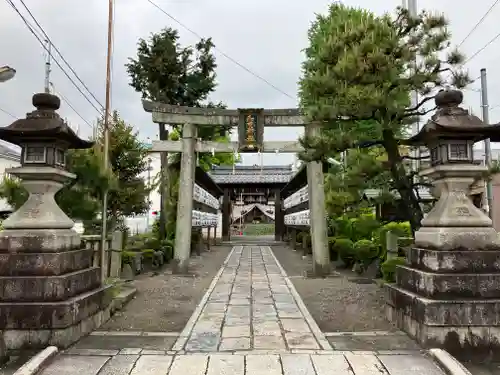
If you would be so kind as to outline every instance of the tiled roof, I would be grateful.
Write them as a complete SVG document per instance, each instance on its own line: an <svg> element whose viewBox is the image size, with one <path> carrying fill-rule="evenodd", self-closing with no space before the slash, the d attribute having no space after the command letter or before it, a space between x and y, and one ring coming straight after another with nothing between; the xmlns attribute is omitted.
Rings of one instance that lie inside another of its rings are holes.
<svg viewBox="0 0 500 375"><path fill-rule="evenodd" d="M234 171L232 166L216 167L209 172L210 175L216 184L243 184L247 183L254 184L271 184L275 183L280 184L286 184L292 178L293 174L291 166L235 166Z"/></svg>

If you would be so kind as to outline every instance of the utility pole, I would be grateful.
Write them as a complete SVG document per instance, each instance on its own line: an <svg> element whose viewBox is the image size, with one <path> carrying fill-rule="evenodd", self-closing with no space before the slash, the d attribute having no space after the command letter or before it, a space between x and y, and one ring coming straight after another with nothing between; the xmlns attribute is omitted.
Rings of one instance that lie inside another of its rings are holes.
<svg viewBox="0 0 500 375"><path fill-rule="evenodd" d="M51 63L51 42L48 40L46 40L47 48L47 56L45 64L45 80L44 89L45 93L50 93L50 89L51 81L50 83Z"/></svg>
<svg viewBox="0 0 500 375"><path fill-rule="evenodd" d="M113 21L113 0L108 0L108 24L107 47L106 76L105 99L105 107L103 123L103 168L106 172L109 167L109 126L111 83L111 71L112 49ZM107 190L103 191L102 206L101 245L100 248L101 283L104 284L106 280L106 251L107 229Z"/></svg>
<svg viewBox="0 0 500 375"><path fill-rule="evenodd" d="M148 194L148 201L150 201L151 195L151 190L150 192L151 186L151 173L152 165L151 167L152 162L152 158L148 158L147 163L147 174ZM150 231L149 230L150 222L150 212L148 208L148 210L146 220L146 232Z"/></svg>
<svg viewBox="0 0 500 375"><path fill-rule="evenodd" d="M417 4L417 0L402 0L402 6L408 10L411 17L417 17L418 13ZM412 168L414 172L418 172L420 168L421 147L418 147L418 149L412 152L412 156L414 159L412 164L413 164ZM414 91L411 96L411 107L415 107L418 105L419 97L418 92ZM412 125L412 135L418 134L420 127L419 118ZM415 71L416 69L417 61L415 59L414 63Z"/></svg>
<svg viewBox="0 0 500 375"><path fill-rule="evenodd" d="M480 70L481 84L481 97L482 117L484 124L489 124L489 107L487 89L487 82L486 69L484 68ZM486 183L486 190L488 213L490 218L492 218L493 211L494 207L493 204L492 183L490 179ZM484 142L485 156L485 163L488 168L491 167L492 160L490 139L486 139Z"/></svg>

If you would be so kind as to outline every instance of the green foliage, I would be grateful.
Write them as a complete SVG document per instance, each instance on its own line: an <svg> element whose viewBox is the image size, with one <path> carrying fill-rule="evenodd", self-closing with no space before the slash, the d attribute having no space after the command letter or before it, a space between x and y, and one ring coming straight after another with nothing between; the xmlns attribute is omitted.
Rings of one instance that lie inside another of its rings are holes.
<svg viewBox="0 0 500 375"><path fill-rule="evenodd" d="M210 102L204 105L204 102L216 87L216 75L215 70L217 66L213 52L215 46L211 38L202 39L193 46L182 47L180 43L178 31L171 28L166 28L157 33L153 33L148 40L139 39L136 58L130 58L126 66L127 72L131 80L130 85L146 99L159 102L177 105L197 107L220 108L225 108L224 104ZM200 166L206 170L210 169L212 165L232 164L236 161L232 153L201 153L198 158ZM198 137L204 140L223 142L229 142L228 135L231 129L229 126L198 127ZM172 139L179 138L179 130L174 129Z"/></svg>
<svg viewBox="0 0 500 375"><path fill-rule="evenodd" d="M273 224L259 223L261 224L245 224L243 228L243 233L246 235L258 236L267 235L271 235L275 233L275 225Z"/></svg>
<svg viewBox="0 0 500 375"><path fill-rule="evenodd" d="M305 160L325 160L329 157L338 158L338 153L349 149L356 154L365 153L355 149L360 145L370 144L379 148L378 152L386 155L386 163L372 155L362 155L363 160L332 180L330 189L336 193L329 199L330 213L337 213L348 208L352 203L359 202L359 192L369 184L382 184L388 192L396 188L400 195L413 230L417 229L423 216L414 188L412 177L407 171L400 148L399 136L405 133L409 124L433 110L433 106L426 108L437 91L449 83L462 88L470 81L467 75L459 70L464 58L456 49L448 52L450 36L445 17L424 11L412 18L407 10L398 8L394 17L388 15L378 16L366 10L350 7L335 1L326 14L318 15L308 34L309 39L300 86L300 106L307 119L325 124L321 137L301 139L307 151L299 156ZM410 92L418 92L420 100L414 107L410 106ZM447 83L446 75L453 80Z"/></svg>
<svg viewBox="0 0 500 375"><path fill-rule="evenodd" d="M333 246L333 250L337 253L346 266L349 267L353 265L355 260L354 245L353 241L349 239L345 238L337 238Z"/></svg>
<svg viewBox="0 0 500 375"><path fill-rule="evenodd" d="M56 195L56 200L59 205L66 214L73 219L88 220L94 219L100 208L100 201L101 193L104 188L108 188L113 185L114 180L110 174L103 171L102 166L102 157L98 150L93 148L86 150L69 150L68 155L67 163L68 170L76 175L76 180L68 182ZM28 194L18 179L14 177L4 176L0 189L0 197L4 198L14 209L20 208L28 198Z"/></svg>
<svg viewBox="0 0 500 375"><path fill-rule="evenodd" d="M363 239L354 243L353 249L355 258L356 260L365 266L368 266L378 255L379 251L377 245L370 240Z"/></svg>
<svg viewBox="0 0 500 375"><path fill-rule="evenodd" d="M112 172L116 179L116 183L108 189L108 216L115 218L138 215L144 213L149 209L150 203L148 198L150 191L142 175L148 169L147 158L148 152L139 139L138 134L134 129L132 125L127 124L119 115L117 111L114 111L109 122L109 161ZM98 145L103 145L103 132L99 131L100 136L96 140ZM98 129L103 129L103 120L98 121Z"/></svg>
<svg viewBox="0 0 500 375"><path fill-rule="evenodd" d="M380 255L381 259L385 259L387 252L387 234L389 231L398 237L411 237L412 233L411 226L409 222L391 222L386 224L374 233L374 241L382 250Z"/></svg>
<svg viewBox="0 0 500 375"><path fill-rule="evenodd" d="M381 226L380 222L376 219L374 214L361 214L357 217L352 218L347 215L345 215L329 220L329 226L331 227L331 231L334 236L348 238L354 242L363 239L371 240L374 234Z"/></svg>
<svg viewBox="0 0 500 375"><path fill-rule="evenodd" d="M405 265L406 263L406 259L402 257L395 257L393 258L387 259L386 261L382 263L381 267L383 278L384 281L392 283L396 281L396 267L399 265Z"/></svg>
<svg viewBox="0 0 500 375"><path fill-rule="evenodd" d="M225 104L219 103L206 102L210 93L216 89L216 66L215 57L213 53L214 45L211 39L202 39L193 46L181 46L178 31L171 28L165 28L159 32L151 34L148 39L140 39L137 48L137 54L135 58L130 58L126 66L127 72L130 78L130 84L144 99L181 106L223 108ZM169 177L170 186L160 185L165 187L164 191L159 191L166 203L160 210L162 223L166 227L156 231L159 238L165 235L171 240L175 235L175 223L178 188L178 177L172 173ZM231 153L199 153L197 157L199 166L205 170L209 170L214 165L228 164L232 166L238 159ZM209 127L198 127L198 138L205 140L221 142L229 142L230 126L211 126ZM168 136L173 140L179 140L180 130L175 127ZM169 163L174 163L179 160L181 154L173 154L169 159Z"/></svg>

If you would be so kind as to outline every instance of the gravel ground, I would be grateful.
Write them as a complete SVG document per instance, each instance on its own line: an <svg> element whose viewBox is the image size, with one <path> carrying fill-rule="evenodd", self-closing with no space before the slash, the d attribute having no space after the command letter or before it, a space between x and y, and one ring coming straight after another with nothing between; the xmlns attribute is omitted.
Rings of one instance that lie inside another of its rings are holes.
<svg viewBox="0 0 500 375"><path fill-rule="evenodd" d="M114 315L100 330L121 331L142 331L181 332L197 305L200 301L231 249L231 246L218 246L212 248L210 252L205 252L199 257L191 258L190 276L173 276L169 267L156 276L151 276L151 273L141 275L134 281L134 285L137 289L137 295L123 310Z"/></svg>
<svg viewBox="0 0 500 375"><path fill-rule="evenodd" d="M324 279L303 278L306 271L311 269L310 259L302 259L302 252L292 250L284 246L273 246L274 253L292 281L305 304L323 332L338 332L383 331L398 331L395 327L385 319L384 308L384 295L382 289L377 284L358 284L352 281L358 277L350 271L340 271L338 276L334 276Z"/></svg>

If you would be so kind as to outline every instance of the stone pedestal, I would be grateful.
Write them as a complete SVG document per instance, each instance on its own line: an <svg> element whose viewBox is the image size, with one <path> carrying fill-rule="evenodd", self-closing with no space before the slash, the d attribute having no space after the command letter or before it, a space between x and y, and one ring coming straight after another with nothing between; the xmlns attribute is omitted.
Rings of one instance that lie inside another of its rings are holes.
<svg viewBox="0 0 500 375"><path fill-rule="evenodd" d="M413 248L408 252L408 265L396 267L396 285L385 285L387 300L386 308L387 318L414 338L424 347L442 347L459 358L490 359L500 359L500 250L480 251L448 251Z"/></svg>
<svg viewBox="0 0 500 375"><path fill-rule="evenodd" d="M112 297L110 288L101 286L99 267L92 267L93 250L82 249L80 237L71 227L75 224L57 205L54 199L55 194L73 175L61 169L44 166L39 168L25 167L11 169L6 172L21 178L23 185L31 195L21 208L4 221L4 231L0 233L0 332L8 350L40 349L52 344L64 348L99 326L109 318L109 307Z"/></svg>
<svg viewBox="0 0 500 375"><path fill-rule="evenodd" d="M407 265L396 267L396 285L386 285L387 301L386 307L387 317L425 347L442 347L459 358L500 359L500 250L497 233L492 227L491 220L471 203L467 193L475 175L485 167L470 165L443 165L428 170L425 174L433 176L439 200L422 223L422 227L415 234L415 246L407 252Z"/></svg>

